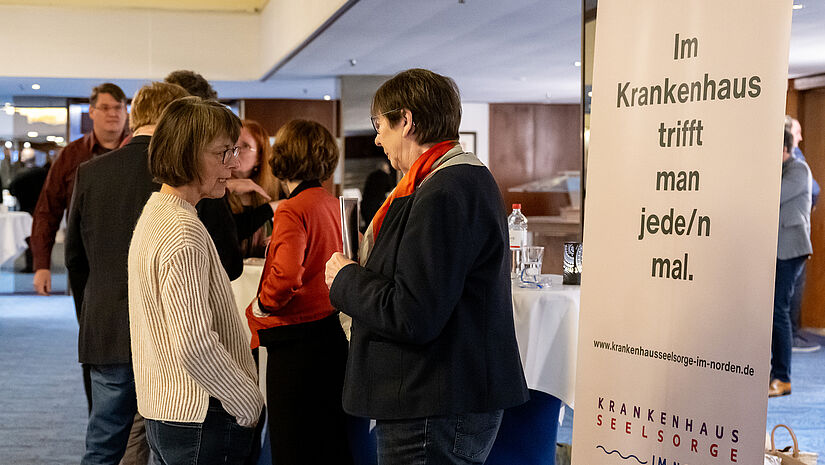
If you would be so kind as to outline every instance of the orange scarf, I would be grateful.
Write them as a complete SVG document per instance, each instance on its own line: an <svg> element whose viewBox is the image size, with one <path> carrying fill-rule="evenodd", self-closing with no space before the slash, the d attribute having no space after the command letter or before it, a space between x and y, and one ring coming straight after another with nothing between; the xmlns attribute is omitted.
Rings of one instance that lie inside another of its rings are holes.
<svg viewBox="0 0 825 465"><path fill-rule="evenodd" d="M420 156L413 164L411 168L402 178L396 187L387 198L376 213L372 221L373 233L373 238L377 239L381 226L390 206L394 199L407 196L413 193L419 184L432 170L433 164L446 153L458 144L455 140L447 140L434 145Z"/></svg>

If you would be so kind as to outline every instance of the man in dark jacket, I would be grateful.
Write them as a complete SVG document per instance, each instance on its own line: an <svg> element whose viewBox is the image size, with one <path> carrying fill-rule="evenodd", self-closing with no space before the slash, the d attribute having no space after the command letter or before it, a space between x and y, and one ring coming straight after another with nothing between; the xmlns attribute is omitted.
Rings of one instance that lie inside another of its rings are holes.
<svg viewBox="0 0 825 465"><path fill-rule="evenodd" d="M130 125L135 133L128 145L85 163L78 168L69 216L66 246L66 261L78 316L79 328L78 350L80 362L90 367L92 402L86 437L86 450L81 464L118 464L125 453L131 427L137 411L134 377L132 370L128 313L127 259L133 229L151 192L158 190L161 186L153 182L148 167L148 146L156 123L167 104L189 94L180 86L164 83L153 83L140 89L133 99Z"/></svg>

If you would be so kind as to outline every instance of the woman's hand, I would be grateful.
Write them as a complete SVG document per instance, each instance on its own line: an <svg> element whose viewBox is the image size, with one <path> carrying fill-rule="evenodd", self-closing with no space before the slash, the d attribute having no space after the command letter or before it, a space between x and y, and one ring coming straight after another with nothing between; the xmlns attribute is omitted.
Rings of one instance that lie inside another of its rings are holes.
<svg viewBox="0 0 825 465"><path fill-rule="evenodd" d="M350 264L354 264L357 263L349 259L341 253L335 252L326 263L325 274L325 282L329 288L332 284L339 271L344 267Z"/></svg>
<svg viewBox="0 0 825 465"><path fill-rule="evenodd" d="M265 190L249 178L238 179L232 178L226 181L227 188L230 192L238 194L244 194L252 192L258 193L268 201L272 198L267 194Z"/></svg>

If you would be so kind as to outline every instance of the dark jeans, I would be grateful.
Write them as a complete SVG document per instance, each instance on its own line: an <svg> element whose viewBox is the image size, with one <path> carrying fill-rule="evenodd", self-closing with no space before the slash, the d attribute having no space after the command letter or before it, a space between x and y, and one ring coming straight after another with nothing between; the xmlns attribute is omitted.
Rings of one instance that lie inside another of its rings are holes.
<svg viewBox="0 0 825 465"><path fill-rule="evenodd" d="M110 365L86 365L89 369L91 384L91 393L93 400L87 428L85 453L81 462L82 465L93 465L106 464L117 465L123 456L126 449L131 428L137 408L134 378L131 364L112 364Z"/></svg>
<svg viewBox="0 0 825 465"><path fill-rule="evenodd" d="M207 415L203 423L187 423L145 419L147 436L152 454L152 465L215 465L219 464L240 465L244 464L251 450L254 433L254 428L248 428L238 425L234 417L226 412L218 400L210 397Z"/></svg>
<svg viewBox="0 0 825 465"><path fill-rule="evenodd" d="M791 300L795 282L807 257L802 256L786 260L777 259L776 266L773 323L772 342L771 379L778 379L784 382L790 382L792 345L793 341L790 311Z"/></svg>
<svg viewBox="0 0 825 465"><path fill-rule="evenodd" d="M801 325L801 306L806 278L806 260L802 265L798 276L794 283L790 307L790 312L792 327L792 331L794 338L798 335Z"/></svg>
<svg viewBox="0 0 825 465"><path fill-rule="evenodd" d="M482 464L486 461L497 435L502 419L502 409L485 413L468 413L408 420L378 420L375 427L378 444L378 465L413 465Z"/></svg>

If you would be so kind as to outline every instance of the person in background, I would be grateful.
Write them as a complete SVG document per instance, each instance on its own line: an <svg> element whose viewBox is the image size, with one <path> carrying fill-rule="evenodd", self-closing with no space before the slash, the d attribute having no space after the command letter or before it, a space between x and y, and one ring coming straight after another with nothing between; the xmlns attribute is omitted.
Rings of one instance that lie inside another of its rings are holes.
<svg viewBox="0 0 825 465"><path fill-rule="evenodd" d="M93 124L93 129L81 138L70 143L59 154L48 173L34 212L31 240L35 273L33 280L34 290L41 295L48 295L51 291L51 254L57 232L72 195L75 172L81 163L119 147L122 140L128 135L126 102L126 96L120 87L111 83L103 83L93 89L90 97L89 116Z"/></svg>
<svg viewBox="0 0 825 465"><path fill-rule="evenodd" d="M806 263L803 263L801 271L794 284L790 310L792 324L793 338L793 352L813 352L821 349L820 345L806 338L801 329L801 307L807 271ZM798 120L786 114L785 121L785 129L790 131L793 136L793 141L794 145L792 155L806 163L806 160L798 144L803 140L801 126ZM811 211L815 209L820 191L820 187L816 180L812 178L811 203L812 201Z"/></svg>
<svg viewBox="0 0 825 465"><path fill-rule="evenodd" d="M378 165L375 170L368 175L365 181L362 201L360 210L364 224L368 225L387 197L396 185L396 172L390 166L387 160L382 160Z"/></svg>
<svg viewBox="0 0 825 465"><path fill-rule="evenodd" d="M117 148L128 134L126 104L126 95L116 84L104 83L93 88L90 98L89 115L93 124L93 129L82 137L68 144L59 154L49 170L35 208L30 242L32 251L34 271L33 288L40 295L49 295L51 291L51 255L58 229L71 199L77 167L82 163ZM91 381L89 368L83 365L84 386L90 413L92 408Z"/></svg>
<svg viewBox="0 0 825 465"><path fill-rule="evenodd" d="M82 464L118 464L129 446L129 457L124 462L146 465L149 454L142 417L137 414L135 387L131 359L129 324L127 258L133 229L142 210L151 193L159 189L160 185L153 182L148 166L148 147L156 125L164 108L174 100L189 95L178 85L156 82L140 88L132 100L130 126L134 135L126 146L81 164L75 177L75 186L69 214L66 242L66 264L79 320L78 357L80 362L90 367L93 399L86 435L86 448ZM134 432L130 441L130 428Z"/></svg>
<svg viewBox="0 0 825 465"><path fill-rule="evenodd" d="M204 197L219 198L225 195L226 182L238 165L236 141L240 131L240 121L226 106L193 96L172 101L161 116L149 145L149 168L155 180L162 183L160 191L152 194L143 210L135 228L128 255L128 286L132 360L139 413L146 419L147 439L157 464L243 464L251 451L255 426L262 411L263 399L257 384L257 372L227 276L210 236L197 216L195 205Z"/></svg>
<svg viewBox="0 0 825 465"><path fill-rule="evenodd" d="M228 190L225 195L218 198L205 198L197 206L198 215L209 233L221 259L221 262L231 281L236 279L243 273L243 254L241 248L241 240L248 238L239 236L236 222L229 204L228 197L230 191L238 195L256 193L269 201L273 200L266 191L250 179L240 179L225 183ZM165 79L166 82L180 85L192 95L203 99L217 102L218 94L203 76L190 70L179 70L171 72ZM246 227L242 231L252 234L262 225L271 218L271 211L265 220L258 219L259 223L254 228ZM254 219L238 218L244 226L255 223ZM243 215L253 215L244 211ZM274 203L271 209L274 211Z"/></svg>
<svg viewBox="0 0 825 465"><path fill-rule="evenodd" d="M19 205L19 209L33 215L37 201L46 179L51 163L49 160L42 166L35 165L35 155L33 149L28 149L30 152L25 156L21 151L21 161L24 165L24 168L15 174L8 187L9 191L17 200ZM31 237L25 239L27 246L25 253L25 266L22 271L25 273L30 273L34 271L33 260L33 256L31 248Z"/></svg>
<svg viewBox="0 0 825 465"><path fill-rule="evenodd" d="M241 240L241 250L243 257L263 257L272 231L271 222L274 212L272 199L280 199L280 186L273 174L268 161L271 157L272 150L267 132L257 121L243 119L241 133L238 141L239 151L239 168L233 172L233 178L228 183L230 193L228 199L237 226L238 236ZM262 188L268 194L268 198L255 191L243 193L235 193L241 189L235 188L235 184L250 181Z"/></svg>
<svg viewBox="0 0 825 465"><path fill-rule="evenodd" d="M336 252L326 264L326 281L330 288L330 299L335 308L353 318L343 398L344 409L350 414L376 419L378 461L381 465L419 463L457 464L483 463L489 454L501 423L503 409L527 402L528 394L515 336L509 272L508 233L502 199L492 174L472 153L464 153L457 141L462 108L455 81L427 70L413 69L396 74L377 90L371 107L377 145L382 147L393 167L405 174L371 221L359 248L359 264Z"/></svg>
<svg viewBox="0 0 825 465"><path fill-rule="evenodd" d="M169 73L164 79L165 82L176 84L187 90L190 95L197 96L203 99L208 100L218 101L218 95L209 82L200 74L190 70L177 70Z"/></svg>
<svg viewBox="0 0 825 465"><path fill-rule="evenodd" d="M772 339L771 374L768 394L770 398L791 394L791 383L792 329L790 313L790 304L794 284L805 262L812 252L810 236L811 191L812 181L810 170L805 162L793 156L793 134L785 129L783 142L781 189L779 214L778 245L776 266Z"/></svg>
<svg viewBox="0 0 825 465"><path fill-rule="evenodd" d="M284 183L289 196L280 203L274 217L273 235L268 250L257 298L247 309L253 349L259 344L267 348L267 403L273 464L351 464L352 460L347 441L346 418L340 402L347 354L347 342L336 311L329 301L329 292L324 280L325 261L331 254L342 250L339 202L320 185L333 174L339 158L337 146L331 134L320 123L304 120L292 120L278 131L270 163L273 174Z"/></svg>

